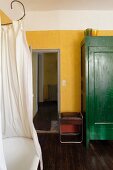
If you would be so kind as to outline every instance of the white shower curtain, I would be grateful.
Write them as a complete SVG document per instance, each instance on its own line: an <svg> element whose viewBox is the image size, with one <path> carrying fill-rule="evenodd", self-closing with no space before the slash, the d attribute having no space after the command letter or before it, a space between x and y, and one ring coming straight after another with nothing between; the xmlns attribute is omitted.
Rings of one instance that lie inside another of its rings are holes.
<svg viewBox="0 0 113 170"><path fill-rule="evenodd" d="M32 70L32 61L30 52L27 43L24 30L23 31L22 21L15 21L12 25L6 26L0 26L0 170L5 170L6 168L3 150L2 139L4 138L17 137L21 137L32 138L40 161L41 169L42 167L42 158L41 149L38 140L36 132L34 128L33 121L33 103Z"/></svg>

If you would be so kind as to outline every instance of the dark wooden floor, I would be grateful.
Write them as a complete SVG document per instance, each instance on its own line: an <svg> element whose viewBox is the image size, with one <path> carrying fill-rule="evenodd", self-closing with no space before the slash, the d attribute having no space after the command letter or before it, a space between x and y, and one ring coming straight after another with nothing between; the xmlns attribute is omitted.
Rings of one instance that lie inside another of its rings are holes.
<svg viewBox="0 0 113 170"><path fill-rule="evenodd" d="M90 142L90 145L88 149L87 149L82 145L84 144L61 144L59 141L59 135L57 134L39 134L39 140L41 145L42 151L43 156L44 170L113 170L113 141L94 141Z"/></svg>
<svg viewBox="0 0 113 170"><path fill-rule="evenodd" d="M41 130L50 131L51 125L51 121L54 120L58 120L58 115L57 106L57 102L53 101L54 102L48 101L50 102L45 102L39 103L39 107L38 112L35 116L34 119L34 125L36 130Z"/></svg>

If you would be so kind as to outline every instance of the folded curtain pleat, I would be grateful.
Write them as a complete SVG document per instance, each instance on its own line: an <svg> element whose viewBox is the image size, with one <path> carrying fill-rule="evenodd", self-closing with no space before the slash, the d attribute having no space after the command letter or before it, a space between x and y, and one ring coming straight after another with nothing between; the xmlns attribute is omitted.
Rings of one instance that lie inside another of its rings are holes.
<svg viewBox="0 0 113 170"><path fill-rule="evenodd" d="M22 25L22 21L14 21L12 25L6 26L1 26L0 29L0 119L0 142L1 140L0 146L3 151L2 144L2 138L13 137L24 137L31 138L33 139L37 154L39 156L40 160L41 168L43 168L42 163L42 158L41 149L38 140L36 132L34 128L33 121L33 97L32 76L32 60L31 55L26 39L25 32ZM4 158L4 154L0 152L0 163L3 158ZM0 170L6 170L2 168L1 167L2 165L0 164ZM6 166L5 163L4 163L4 167Z"/></svg>

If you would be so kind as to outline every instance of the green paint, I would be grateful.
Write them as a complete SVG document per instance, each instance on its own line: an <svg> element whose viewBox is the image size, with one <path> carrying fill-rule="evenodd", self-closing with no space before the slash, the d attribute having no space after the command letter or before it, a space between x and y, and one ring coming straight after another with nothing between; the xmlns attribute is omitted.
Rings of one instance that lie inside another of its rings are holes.
<svg viewBox="0 0 113 170"><path fill-rule="evenodd" d="M86 119L86 145L88 145L90 139L91 140L113 140L113 37L86 37L83 44L82 45L82 66L85 70L81 69L81 72L85 71L84 75L82 72L82 80L85 80L82 83L85 88L86 93L85 94L82 98L83 101L80 103L86 103L86 110L85 108L86 114L85 113ZM85 76L83 79L83 75ZM82 110L84 110L83 107Z"/></svg>

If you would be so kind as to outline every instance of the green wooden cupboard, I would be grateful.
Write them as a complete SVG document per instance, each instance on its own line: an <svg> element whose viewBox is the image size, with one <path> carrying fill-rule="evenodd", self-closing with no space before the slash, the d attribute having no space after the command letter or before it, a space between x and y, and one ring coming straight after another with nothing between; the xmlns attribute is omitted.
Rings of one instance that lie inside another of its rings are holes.
<svg viewBox="0 0 113 170"><path fill-rule="evenodd" d="M90 140L113 140L113 37L111 36L99 36L95 37L91 36L86 36L84 40L81 45L81 110L85 118L86 145L88 145Z"/></svg>

